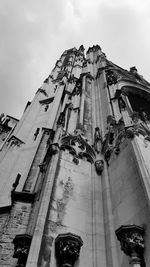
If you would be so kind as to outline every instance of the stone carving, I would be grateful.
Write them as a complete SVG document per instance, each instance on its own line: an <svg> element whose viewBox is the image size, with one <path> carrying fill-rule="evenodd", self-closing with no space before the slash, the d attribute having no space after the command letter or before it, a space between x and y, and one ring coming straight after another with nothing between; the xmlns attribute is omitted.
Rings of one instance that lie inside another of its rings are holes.
<svg viewBox="0 0 150 267"><path fill-rule="evenodd" d="M149 117L145 111L144 108L140 108L139 115L141 120L146 123L149 119Z"/></svg>
<svg viewBox="0 0 150 267"><path fill-rule="evenodd" d="M143 136L145 141L150 141L150 131L147 125L144 120L143 122L141 119L141 114L138 112L136 112L134 111L131 116L133 123L133 125L132 125L126 129L127 137L129 138L133 138L136 134L137 136L141 135Z"/></svg>
<svg viewBox="0 0 150 267"><path fill-rule="evenodd" d="M149 118L144 109L145 108L140 108L140 110L138 113L137 111L133 111L133 114L132 112L131 117L134 123L136 123L140 120L146 124L146 123L149 119Z"/></svg>
<svg viewBox="0 0 150 267"><path fill-rule="evenodd" d="M68 150L70 154L77 158L85 159L90 162L93 163L95 159L95 153L93 149L88 143L87 139L85 138L83 133L81 130L77 129L78 130L75 130L73 134L67 134L61 138L60 143L60 148L63 150Z"/></svg>
<svg viewBox="0 0 150 267"><path fill-rule="evenodd" d="M49 144L51 145L49 146L51 150L52 155L56 154L59 150L59 144L57 143L51 143L53 144Z"/></svg>
<svg viewBox="0 0 150 267"><path fill-rule="evenodd" d="M125 225L123 226L122 226L115 231L117 238L120 242L122 251L128 256L135 261L136 261L136 259L138 264L139 260L143 261L144 247L144 228L139 226L133 225Z"/></svg>
<svg viewBox="0 0 150 267"><path fill-rule="evenodd" d="M117 77L112 70L107 70L106 73L107 84L110 86L117 83Z"/></svg>
<svg viewBox="0 0 150 267"><path fill-rule="evenodd" d="M120 145L125 138L126 137L125 126L123 121L121 118L117 123L116 121L112 115L110 115L107 117L108 131L104 138L104 140L102 144L102 149L101 151L104 155L104 157L106 161L107 165L109 165L109 160L113 151L117 156L120 152Z"/></svg>
<svg viewBox="0 0 150 267"><path fill-rule="evenodd" d="M109 164L109 160L113 151L117 156L120 152L120 145L123 141L125 138L132 139L136 136L143 136L143 141L146 146L146 142L150 141L150 131L147 125L143 120L142 122L139 112L134 111L131 116L132 120L131 126L125 127L122 117L117 123L116 121L112 115L107 116L107 120L108 128L107 126L108 131L106 134L102 143L102 148L101 152L105 155L104 156L108 166Z"/></svg>
<svg viewBox="0 0 150 267"><path fill-rule="evenodd" d="M20 267L25 267L27 259L30 246L31 242L31 236L26 234L22 235L16 235L16 236L13 241L14 245L14 253L13 257L16 258L18 258L18 262L17 266Z"/></svg>
<svg viewBox="0 0 150 267"><path fill-rule="evenodd" d="M100 153L101 149L102 139L102 135L101 135L99 127L97 127L95 128L94 139L94 145L93 146L94 148L97 153Z"/></svg>
<svg viewBox="0 0 150 267"><path fill-rule="evenodd" d="M82 241L81 237L71 233L66 233L64 234L59 234L55 240L55 253L58 264L63 267L73 267L75 262L78 258L80 254L80 250L82 245L83 245L83 241Z"/></svg>
<svg viewBox="0 0 150 267"><path fill-rule="evenodd" d="M99 175L103 172L104 166L104 161L102 160L97 160L96 162L95 160L95 165L96 171Z"/></svg>

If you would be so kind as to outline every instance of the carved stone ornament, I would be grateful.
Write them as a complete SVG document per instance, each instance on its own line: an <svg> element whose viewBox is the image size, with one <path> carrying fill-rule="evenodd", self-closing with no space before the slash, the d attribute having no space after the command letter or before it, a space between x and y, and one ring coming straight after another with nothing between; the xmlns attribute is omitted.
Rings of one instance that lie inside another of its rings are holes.
<svg viewBox="0 0 150 267"><path fill-rule="evenodd" d="M95 157L96 157L94 149L88 144L88 140L85 137L81 130L77 129L79 130L75 130L73 134L67 134L61 138L60 143L60 149L63 150L68 150L70 154L77 158L85 159L90 162L92 163L95 161Z"/></svg>
<svg viewBox="0 0 150 267"><path fill-rule="evenodd" d="M107 70L106 73L107 84L111 86L112 84L116 84L117 82L117 77L113 71L111 70Z"/></svg>
<svg viewBox="0 0 150 267"><path fill-rule="evenodd" d="M139 226L133 225L123 225L115 231L117 238L120 242L122 251L128 256L135 258L143 260L144 246L144 228Z"/></svg>
<svg viewBox="0 0 150 267"><path fill-rule="evenodd" d="M106 161L107 165L109 165L109 160L113 151L117 156L120 152L120 145L126 137L125 126L123 121L121 118L117 123L116 121L112 115L110 115L107 117L108 131L106 134L102 143L102 147L101 151L103 155L104 153L104 157Z"/></svg>
<svg viewBox="0 0 150 267"><path fill-rule="evenodd" d="M102 143L102 147L101 151L107 163L108 166L111 155L113 151L116 155L119 155L120 151L120 145L126 138L131 139L132 139L136 136L143 136L143 142L150 142L150 132L149 128L145 122L141 120L140 114L139 113L134 111L131 116L132 120L132 122L130 126L125 127L124 123L122 118L117 122L113 116L108 114L107 119L107 128L108 130L106 134Z"/></svg>
<svg viewBox="0 0 150 267"><path fill-rule="evenodd" d="M31 242L31 236L26 234L22 235L16 235L16 236L13 241L14 245L14 253L13 257L16 258L18 258L18 262L17 267L25 267L26 265L26 263L27 259L30 246Z"/></svg>
<svg viewBox="0 0 150 267"><path fill-rule="evenodd" d="M95 165L96 171L99 175L103 172L104 166L104 161L102 160L97 160L96 162L95 160Z"/></svg>
<svg viewBox="0 0 150 267"><path fill-rule="evenodd" d="M67 233L63 234L59 234L55 240L55 253L58 264L63 267L73 267L75 262L78 258L80 254L80 249L83 244L81 237L71 233Z"/></svg>

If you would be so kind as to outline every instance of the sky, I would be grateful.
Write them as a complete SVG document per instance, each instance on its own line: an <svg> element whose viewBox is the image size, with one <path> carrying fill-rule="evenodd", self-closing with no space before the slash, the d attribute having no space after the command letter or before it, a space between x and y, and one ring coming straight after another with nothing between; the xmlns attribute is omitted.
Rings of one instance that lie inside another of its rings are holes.
<svg viewBox="0 0 150 267"><path fill-rule="evenodd" d="M150 0L0 0L0 81L1 85L0 90L0 113L4 113L20 119L27 102L32 100L36 91L42 84L44 80L50 73L52 69L64 50L74 47L79 47L82 43L87 50L89 46L93 46L95 44L99 44L109 59L123 68L128 69L132 66L136 66L139 73L150 82Z"/></svg>

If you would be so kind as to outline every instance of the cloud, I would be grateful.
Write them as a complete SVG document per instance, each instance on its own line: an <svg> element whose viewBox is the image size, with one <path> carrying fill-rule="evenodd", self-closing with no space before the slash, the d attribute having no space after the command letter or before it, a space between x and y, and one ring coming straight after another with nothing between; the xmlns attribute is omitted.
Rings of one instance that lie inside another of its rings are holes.
<svg viewBox="0 0 150 267"><path fill-rule="evenodd" d="M59 27L64 16L64 6L57 0L53 1L44 1L44 6L42 1L12 1L14 2L6 1L2 1L0 21L1 40L0 49L0 69L1 91L1 112L11 112L13 111L20 116L27 101L27 100L31 98L47 74L48 68L48 64L50 65L49 51L52 51L53 47L52 41L59 30Z"/></svg>
<svg viewBox="0 0 150 267"><path fill-rule="evenodd" d="M78 47L82 44L87 48L92 45L98 43L106 53L110 60L125 68L129 68L132 65L136 65L139 70L147 79L149 78L150 58L149 54L150 40L149 34L150 26L150 4L148 0L112 0L43 0L16 0L12 1L6 0L1 0L0 5L0 30L1 34L0 49L0 70L1 92L1 108L0 112L5 112L13 116L20 117L27 101L32 99L36 91L40 86L45 78L48 76L56 61L64 50L75 46Z"/></svg>

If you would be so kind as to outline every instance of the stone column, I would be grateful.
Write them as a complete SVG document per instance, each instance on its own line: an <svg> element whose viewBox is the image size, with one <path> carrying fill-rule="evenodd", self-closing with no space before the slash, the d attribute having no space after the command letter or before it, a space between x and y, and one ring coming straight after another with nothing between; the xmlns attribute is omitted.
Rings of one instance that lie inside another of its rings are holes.
<svg viewBox="0 0 150 267"><path fill-rule="evenodd" d="M144 265L140 264L144 261L144 230L142 227L134 225L126 225L120 227L115 231L116 233L117 238L120 242L121 246L121 250L128 256L130 257L130 261L129 263L134 267L140 267Z"/></svg>
<svg viewBox="0 0 150 267"><path fill-rule="evenodd" d="M85 95L85 81L86 77L84 75L82 82L82 91L81 100L80 104L81 102L80 107L80 115L79 122L82 126L83 124L84 111L84 107Z"/></svg>

